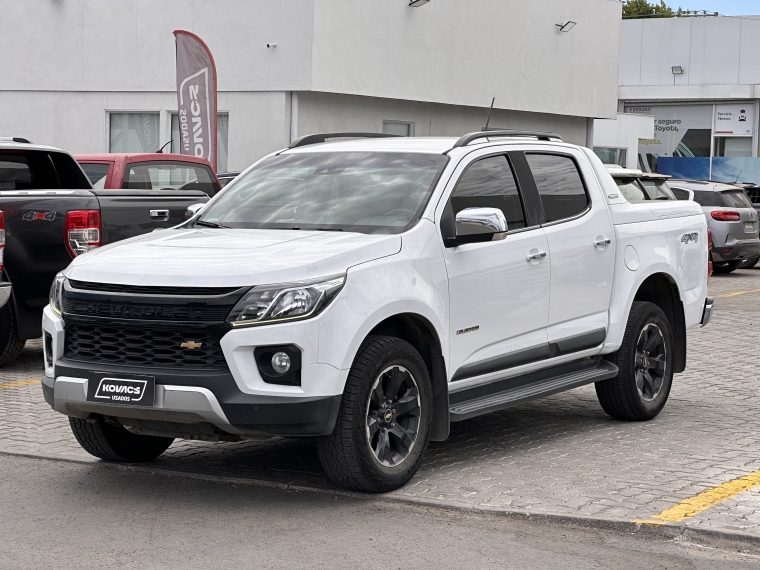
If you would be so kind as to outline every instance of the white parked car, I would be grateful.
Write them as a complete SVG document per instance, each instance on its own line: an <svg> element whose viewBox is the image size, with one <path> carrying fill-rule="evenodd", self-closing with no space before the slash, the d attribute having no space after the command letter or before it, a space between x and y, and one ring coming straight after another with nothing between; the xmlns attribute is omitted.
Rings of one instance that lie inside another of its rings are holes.
<svg viewBox="0 0 760 570"><path fill-rule="evenodd" d="M275 436L314 437L326 473L339 485L367 491L387 491L405 484L419 468L428 442L446 440L451 423L594 382L603 410L617 419L639 421L654 418L666 403L673 379L686 365L686 329L709 321L713 301L707 297L707 224L698 204L681 201L627 202L598 158L588 149L564 143L554 134L506 132L473 133L459 138L368 138L325 143L330 134L305 137L249 168L181 226L119 242L77 257L57 278L44 314L45 358L44 398L56 410L67 415L79 444L94 456L110 460L147 461L161 454L175 438L227 441Z"/></svg>

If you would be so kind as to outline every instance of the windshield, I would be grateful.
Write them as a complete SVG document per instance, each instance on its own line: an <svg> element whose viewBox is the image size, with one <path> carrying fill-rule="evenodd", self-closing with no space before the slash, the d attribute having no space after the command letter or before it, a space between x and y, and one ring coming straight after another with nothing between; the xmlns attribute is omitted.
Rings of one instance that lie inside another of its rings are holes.
<svg viewBox="0 0 760 570"><path fill-rule="evenodd" d="M199 222L233 228L249 228L353 231L363 233L402 233L418 220L449 157L443 155L369 152L326 152L287 154L268 158L247 174L239 176L200 216Z"/></svg>
<svg viewBox="0 0 760 570"><path fill-rule="evenodd" d="M663 180L647 180L640 180L651 200L676 200L676 197L672 191Z"/></svg>

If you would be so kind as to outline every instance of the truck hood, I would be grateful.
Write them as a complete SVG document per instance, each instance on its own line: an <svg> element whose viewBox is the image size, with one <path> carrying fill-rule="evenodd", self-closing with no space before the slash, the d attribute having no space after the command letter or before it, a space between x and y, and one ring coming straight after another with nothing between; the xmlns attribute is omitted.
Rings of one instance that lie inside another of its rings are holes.
<svg viewBox="0 0 760 570"><path fill-rule="evenodd" d="M401 247L401 237L397 235L371 235L354 233L281 230L252 230L200 228L160 231L109 245L76 258L66 270L65 275L70 279L103 283L116 283L132 285L230 287L280 283L307 280L344 273L351 266L398 253Z"/></svg>

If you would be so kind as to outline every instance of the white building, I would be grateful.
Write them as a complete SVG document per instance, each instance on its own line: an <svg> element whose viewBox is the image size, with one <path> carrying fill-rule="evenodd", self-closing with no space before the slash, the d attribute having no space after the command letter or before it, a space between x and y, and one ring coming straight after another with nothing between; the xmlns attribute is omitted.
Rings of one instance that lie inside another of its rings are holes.
<svg viewBox="0 0 760 570"><path fill-rule="evenodd" d="M613 0L434 0L418 8L403 0L0 0L0 136L20 136L78 153L153 150L170 140L176 105L174 28L193 31L206 41L215 57L219 81L221 170L238 170L302 134L356 130L421 135L457 135L483 127L492 97L496 97L491 127L554 131L573 143L590 144L594 118L612 118L616 116L620 3ZM557 24L577 23L561 31Z"/></svg>
<svg viewBox="0 0 760 570"><path fill-rule="evenodd" d="M695 17L627 20L622 22L620 48L619 89L619 111L654 115L655 135L642 140L639 150L641 167L680 176L760 182L760 162L758 151L758 124L760 110L760 16L748 17Z"/></svg>

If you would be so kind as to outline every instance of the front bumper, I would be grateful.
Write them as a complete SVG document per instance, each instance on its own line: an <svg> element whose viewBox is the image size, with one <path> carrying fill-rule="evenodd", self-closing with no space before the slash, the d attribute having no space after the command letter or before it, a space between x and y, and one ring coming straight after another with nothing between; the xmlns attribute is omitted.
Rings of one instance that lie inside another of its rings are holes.
<svg viewBox="0 0 760 570"><path fill-rule="evenodd" d="M154 376L156 381L156 392L153 406L137 406L87 401L88 378L91 368L61 359L56 362L54 378L44 377L42 385L45 400L57 411L73 417L87 417L91 414L100 414L114 417L188 424L207 422L227 433L240 435L251 434L259 435L306 436L328 435L333 430L342 396L295 397L246 394L239 390L231 374L156 370L106 366L97 366L98 371L112 374L116 377L120 374L138 374Z"/></svg>
<svg viewBox="0 0 760 570"><path fill-rule="evenodd" d="M733 246L714 246L712 252L712 261L716 262L729 261L748 259L760 255L760 240L753 240L735 243Z"/></svg>

